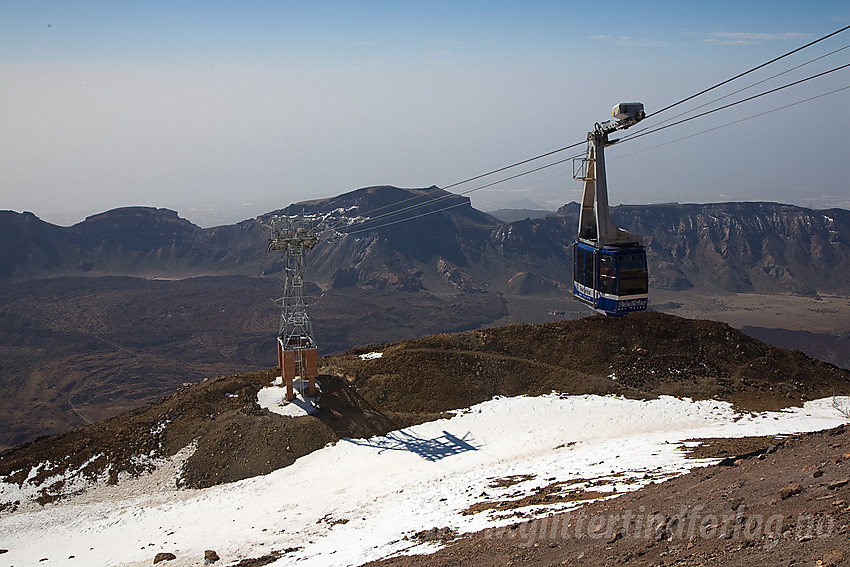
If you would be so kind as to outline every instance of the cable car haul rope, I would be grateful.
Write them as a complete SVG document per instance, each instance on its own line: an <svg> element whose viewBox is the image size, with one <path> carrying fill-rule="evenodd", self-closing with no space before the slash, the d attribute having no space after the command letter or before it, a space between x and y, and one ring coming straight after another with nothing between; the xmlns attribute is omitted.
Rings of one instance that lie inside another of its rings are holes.
<svg viewBox="0 0 850 567"><path fill-rule="evenodd" d="M415 202L419 197L414 197L389 205L373 209L371 213L385 211L348 226L340 231L348 235L371 231L463 206L467 202L455 203L438 208L420 212L415 210L443 201L467 194L568 162L584 154L577 154L551 162L505 177L478 185L460 192ZM840 65L823 72L748 97L676 122L664 124L793 70L847 49L850 45L842 47L744 87L732 93L706 103L667 119L655 126L637 130L621 138L620 142L632 141L653 133L768 95L850 67L850 64ZM651 118L743 77L850 29L848 25L720 82L668 105L657 111L645 115L645 119ZM443 190L459 187L584 145L586 140L582 140L487 172L443 186ZM730 125L842 91L850 87L849 85L835 89L741 119L725 124ZM681 139L716 130L719 126L686 136ZM399 209L386 210L406 203L411 203Z"/></svg>
<svg viewBox="0 0 850 567"><path fill-rule="evenodd" d="M420 201L419 195L371 211L369 217L343 227L331 226L332 230L348 235L369 232L469 204L466 199L439 207L439 203L580 158L585 165L581 178L585 183L577 236L574 246L574 297L603 313L615 315L647 308L647 276L645 251L640 237L615 226L608 211L607 184L605 173L604 148L619 140L608 140L608 134L628 128L640 121L660 114L850 29L850 25L844 27L646 115L642 103L621 103L613 108L614 120L598 124L586 139L444 186L443 190L459 187L560 153L587 144L586 153L563 158L455 193L450 193ZM850 67L848 63L676 121L676 119L811 63L847 49L849 44L667 119L653 126L637 130L621 138L620 142L632 141L647 135L706 116ZM688 135L683 139L849 89L847 85L719 126Z"/></svg>

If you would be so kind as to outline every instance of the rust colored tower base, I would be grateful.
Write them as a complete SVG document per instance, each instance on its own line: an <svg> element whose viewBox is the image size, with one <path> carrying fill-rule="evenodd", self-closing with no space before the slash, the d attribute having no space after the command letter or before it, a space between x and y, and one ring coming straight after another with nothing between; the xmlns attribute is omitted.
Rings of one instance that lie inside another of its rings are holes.
<svg viewBox="0 0 850 567"><path fill-rule="evenodd" d="M294 387L294 378L308 379L308 396L316 396L316 379L318 375L318 361L317 348L313 347L301 348L296 348L292 350L284 350L282 344L278 340L278 359L282 380L286 387L286 400L291 401L295 398Z"/></svg>

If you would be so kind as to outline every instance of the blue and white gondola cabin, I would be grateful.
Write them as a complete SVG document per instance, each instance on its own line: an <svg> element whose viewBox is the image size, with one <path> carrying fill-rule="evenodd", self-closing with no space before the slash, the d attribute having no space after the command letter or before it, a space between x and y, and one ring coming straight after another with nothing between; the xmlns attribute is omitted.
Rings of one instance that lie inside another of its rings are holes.
<svg viewBox="0 0 850 567"><path fill-rule="evenodd" d="M641 237L617 226L611 217L609 209L604 149L617 141L608 139L609 133L626 129L644 118L644 109L642 103L620 103L611 110L614 120L596 124L594 130L589 132L586 156L580 160L580 166L574 169L574 177L585 182L574 249L574 274L573 297L605 315L622 315L632 312L646 310L648 301L648 281L646 255Z"/></svg>
<svg viewBox="0 0 850 567"><path fill-rule="evenodd" d="M600 249L589 243L577 241L574 246L574 285L573 294L576 299L607 315L622 315L630 312L646 310L648 298L648 284L645 248L637 244L630 246Z"/></svg>

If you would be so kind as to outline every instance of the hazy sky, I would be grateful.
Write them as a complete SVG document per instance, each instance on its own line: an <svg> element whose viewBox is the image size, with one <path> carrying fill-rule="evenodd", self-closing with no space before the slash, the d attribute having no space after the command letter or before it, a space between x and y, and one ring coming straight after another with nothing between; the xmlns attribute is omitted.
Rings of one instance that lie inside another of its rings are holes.
<svg viewBox="0 0 850 567"><path fill-rule="evenodd" d="M52 223L71 224L93 213L128 205L167 207L202 225L240 220L302 200L331 196L365 186L387 184L405 187L444 186L578 141L620 101L642 101L649 113L849 24L850 3L843 1L648 2L484 1L156 1L143 2L0 0L0 209L27 210ZM611 203L771 200L811 206L850 205L850 89L680 141L671 141L850 85L850 67L736 107L610 148L607 153ZM570 162L469 194L475 206L488 209L528 199L548 209L581 197ZM716 91L644 122L649 125L850 44L849 30ZM717 103L722 104L850 63L849 48ZM571 155L565 152L539 164Z"/></svg>

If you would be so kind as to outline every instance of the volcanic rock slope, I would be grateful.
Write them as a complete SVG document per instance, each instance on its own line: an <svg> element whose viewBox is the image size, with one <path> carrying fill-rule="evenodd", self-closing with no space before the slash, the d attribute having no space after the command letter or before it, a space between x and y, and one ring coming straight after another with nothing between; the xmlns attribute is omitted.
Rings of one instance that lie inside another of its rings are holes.
<svg viewBox="0 0 850 567"><path fill-rule="evenodd" d="M281 257L266 252L269 219L276 214L313 214L322 238L308 256L309 299L322 353L339 353L353 346L482 327L503 319L541 321L549 308L563 313L571 282L571 246L579 208L574 203L547 217L504 223L471 207L468 199L435 188L411 189L381 186L364 188L327 199L304 202L239 224L202 229L166 209L126 208L95 215L72 227L56 227L27 213L0 212L0 371L0 426L0 448L54 433L154 401L182 384L211 376L258 370L274 361L273 341L278 318L272 300L280 296ZM652 289L716 293L747 291L756 293L843 294L850 292L847 236L850 225L847 210L818 211L769 203L729 203L701 205L620 206L612 211L618 223L646 236ZM842 338L817 335L805 349L837 360ZM798 345L798 335L787 338L768 328L759 336ZM525 300L535 302L535 317L524 318Z"/></svg>
<svg viewBox="0 0 850 567"><path fill-rule="evenodd" d="M641 399L663 395L727 400L743 411L774 410L801 404L804 400L850 393L850 372L796 353L765 345L722 323L684 319L649 311L617 319L598 317L539 325L518 325L458 333L361 348L321 361L321 410L313 416L288 417L271 413L257 406L257 392L272 382L276 370L220 377L184 387L159 402L58 436L41 438L0 453L0 476L36 491L41 504L68 493L68 477L93 478L106 474L113 483L124 473L135 475L152 469L157 459L172 456L191 445L197 448L184 464L179 477L186 487L203 487L265 474L342 437L369 437L430 420L497 396L540 395L554 391L569 394L609 394ZM364 360L359 354L382 351L382 357ZM20 502L3 502L3 510L14 510Z"/></svg>
<svg viewBox="0 0 850 567"><path fill-rule="evenodd" d="M639 234L647 235L648 257L652 259L650 267L655 285L677 289L701 285L699 279L707 280L716 288L736 292L751 292L811 294L827 290L846 294L847 286L834 280L836 275L848 269L847 231L850 226L850 213L842 208L817 211L795 206L761 202L748 203L678 204L650 206L623 206L616 209L615 218Z"/></svg>
<svg viewBox="0 0 850 567"><path fill-rule="evenodd" d="M242 276L213 276L174 280L152 280L129 277L63 277L0 285L0 449L114 415L156 401L181 386L215 376L261 370L276 362L274 341L278 328L279 308L270 300L281 296L279 278L252 279ZM489 323L506 313L505 300L496 293L440 297L425 293L407 293L390 290L365 290L353 287L321 292L315 285L308 285L314 329L323 354L341 352L354 345L410 338L440 332L470 329Z"/></svg>
<svg viewBox="0 0 850 567"><path fill-rule="evenodd" d="M468 199L433 187L415 190L380 186L360 189L328 199L307 201L234 225L201 229L168 210L137 207L108 211L66 228L43 222L30 213L0 212L0 235L7 244L0 253L0 278L12 281L66 275L129 275L147 277L274 274L283 267L279 259L266 256L267 223L274 214L315 214L321 241L310 254L310 278L324 288L355 286L414 291L424 289L433 293L499 291L529 294L563 292L569 285L578 204L572 203L547 217L504 223L471 207ZM614 222L646 237L652 286L661 289L702 288L735 292L850 293L849 212L842 209L814 210L779 203L671 204L613 207Z"/></svg>

